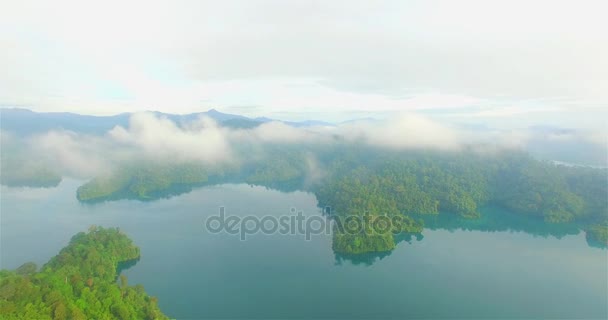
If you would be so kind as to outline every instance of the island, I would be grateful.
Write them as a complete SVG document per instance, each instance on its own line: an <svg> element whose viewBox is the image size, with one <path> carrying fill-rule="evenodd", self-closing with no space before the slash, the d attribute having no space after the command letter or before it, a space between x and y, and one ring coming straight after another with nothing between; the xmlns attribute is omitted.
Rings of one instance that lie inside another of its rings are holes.
<svg viewBox="0 0 608 320"><path fill-rule="evenodd" d="M190 190L194 186L203 184L208 181L207 171L203 166L191 163L175 165L152 163L154 164L131 164L122 166L105 176L95 178L78 188L77 193L78 200L84 202L97 202L107 200L130 199L151 200L170 196L173 189L180 190L175 193L182 193Z"/></svg>
<svg viewBox="0 0 608 320"><path fill-rule="evenodd" d="M424 230L424 216L441 214L454 215L467 219L481 219L480 207L489 205L501 207L531 220L540 220L548 224L565 224L586 232L589 245L606 247L606 221L608 217L608 205L606 201L608 169L565 165L537 159L526 152L515 149L491 149L472 145L458 150L440 150L426 149L398 150L376 147L363 143L338 140L323 143L265 144L254 145L240 144L235 145L233 158L240 160L211 165L200 161L172 159L122 162L101 175L93 178L77 189L76 196L79 201L87 204L125 199L152 201L189 192L197 187L227 183L246 183L284 191L299 190L314 193L320 208L331 207L331 217L338 227L353 219L371 223L371 227L354 230L336 227L333 233L333 249L338 254L360 254L391 251L396 245L395 236L401 233L416 234ZM39 182L54 181L61 178L41 170L27 170L37 176ZM373 225L399 218L399 222L386 228L373 228ZM2 179L10 179L12 170L7 172Z"/></svg>
<svg viewBox="0 0 608 320"><path fill-rule="evenodd" d="M169 319L159 309L156 298L148 296L141 285L129 286L126 276L117 274L120 263L135 262L140 256L140 251L126 235L116 228L107 228L92 226L87 233L81 232L73 236L69 244L39 270L34 263L26 263L14 271L4 270L0 271L0 316L4 319Z"/></svg>

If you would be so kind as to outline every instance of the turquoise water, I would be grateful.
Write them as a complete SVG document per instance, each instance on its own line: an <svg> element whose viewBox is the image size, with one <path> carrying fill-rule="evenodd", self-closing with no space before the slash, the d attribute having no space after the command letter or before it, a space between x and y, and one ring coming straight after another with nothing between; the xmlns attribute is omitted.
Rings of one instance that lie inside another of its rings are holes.
<svg viewBox="0 0 608 320"><path fill-rule="evenodd" d="M157 296L162 310L174 318L456 318L607 318L608 250L588 246L583 233L573 228L546 225L494 208L482 209L483 219L464 223L448 215L426 218L427 229L419 236L402 236L396 250L386 255L371 255L354 258L337 256L331 251L331 235L318 235L307 241L301 236L255 234L242 241L236 236L225 234L209 234L204 228L205 218L218 212L219 206L225 206L228 215L288 215L292 206L309 215L320 215L314 195L303 192L288 193L243 185L225 185L201 188L173 198L147 202L127 200L89 205L80 204L75 198L75 190L81 182L67 179L54 189L1 188L0 267L13 269L27 260L42 264L66 245L73 234L87 229L89 225L119 226L142 248L142 258L136 265L125 271L130 284L143 284L149 294Z"/></svg>

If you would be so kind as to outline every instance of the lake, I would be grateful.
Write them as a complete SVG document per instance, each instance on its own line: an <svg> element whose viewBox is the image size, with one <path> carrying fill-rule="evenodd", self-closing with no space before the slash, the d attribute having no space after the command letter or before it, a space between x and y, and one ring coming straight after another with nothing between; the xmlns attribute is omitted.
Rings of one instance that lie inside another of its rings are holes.
<svg viewBox="0 0 608 320"><path fill-rule="evenodd" d="M425 217L427 228L418 236L402 236L396 249L389 254L346 257L333 254L330 235L314 235L309 242L301 235L251 235L243 242L236 235L208 233L205 229L205 220L224 206L228 215L288 216L292 207L309 216L322 215L314 195L306 192L285 192L240 184L204 187L172 198L146 202L127 200L94 204L80 204L75 197L75 190L83 182L67 179L54 189L1 188L0 267L13 269L30 260L42 265L68 243L71 236L93 225L121 227L141 249L141 261L125 271L131 285L142 284L150 295L157 296L162 310L172 318L433 318L607 318L608 250L587 245L584 233L566 227L545 225L493 207L482 208L483 219L463 222L447 214L440 217Z"/></svg>

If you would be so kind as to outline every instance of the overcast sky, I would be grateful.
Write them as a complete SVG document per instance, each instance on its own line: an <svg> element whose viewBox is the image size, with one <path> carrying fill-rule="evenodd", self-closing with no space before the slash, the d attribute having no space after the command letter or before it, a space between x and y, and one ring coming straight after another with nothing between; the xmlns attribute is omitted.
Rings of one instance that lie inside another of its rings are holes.
<svg viewBox="0 0 608 320"><path fill-rule="evenodd" d="M0 0L0 105L24 107L39 111L71 111L86 114L111 114L144 110L184 113L203 111L210 108L252 116L267 116L289 120L315 118L335 121L358 117L386 117L398 112L417 112L453 121L515 125L547 124L571 127L603 128L608 118L608 1L509 0L445 1L155 1L29 1Z"/></svg>

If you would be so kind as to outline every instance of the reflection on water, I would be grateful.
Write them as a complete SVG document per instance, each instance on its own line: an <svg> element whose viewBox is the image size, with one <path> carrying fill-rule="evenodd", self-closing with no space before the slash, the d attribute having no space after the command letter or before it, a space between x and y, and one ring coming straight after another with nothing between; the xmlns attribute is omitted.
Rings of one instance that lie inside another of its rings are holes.
<svg viewBox="0 0 608 320"><path fill-rule="evenodd" d="M136 200L144 202L154 201L163 199L167 199L189 193L196 189L204 187L226 184L242 184L247 180L247 176L242 174L231 174L223 176L210 176L208 181L199 183L179 184L180 183L172 184L168 187L160 190L153 190L146 193L145 197L139 196L128 189L121 190L113 193L107 196L80 201L83 203L90 204L96 204L109 201L128 200ZM271 190L276 190L284 192L293 192L303 190L304 182L304 178L298 178L285 181L257 183L250 184L253 186L261 186Z"/></svg>
<svg viewBox="0 0 608 320"><path fill-rule="evenodd" d="M122 272L127 270L134 266L140 261L140 257L137 257L139 258L123 261L119 261L117 265L117 270L116 275L117 273L117 279Z"/></svg>
<svg viewBox="0 0 608 320"><path fill-rule="evenodd" d="M368 253L356 255L352 255L340 253L335 253L336 265L341 265L347 261L355 265L359 265L370 266L390 256L393 251L389 251L385 252ZM425 238L422 233L401 233L395 235L394 238L396 244L399 245L399 243L404 242L410 244L415 241L421 241Z"/></svg>
<svg viewBox="0 0 608 320"><path fill-rule="evenodd" d="M568 235L575 235L580 233L579 227L575 224L563 223L547 223L537 217L520 214L516 214L500 207L486 207L480 209L481 217L477 219L469 219L463 218L455 214L445 213L437 215L423 215L422 218L426 229L434 230L441 229L452 231L460 230L467 231L500 232L524 232L535 236L546 237L551 236L560 239Z"/></svg>
<svg viewBox="0 0 608 320"><path fill-rule="evenodd" d="M503 208L492 206L481 209L482 216L477 219L466 219L454 214L447 213L436 215L424 215L423 220L425 224L425 229L436 230L441 229L451 231L459 230L464 231L505 232L523 232L531 235L545 238L552 237L559 239L569 235L577 235L582 233L583 226L579 223L548 223L538 217L521 214L517 214ZM606 244L598 242L586 237L587 244L591 247L606 249Z"/></svg>
<svg viewBox="0 0 608 320"><path fill-rule="evenodd" d="M424 216L426 227L421 234L401 234L396 236L397 248L389 253L351 257L337 255L332 251L331 236L319 235L306 242L303 236L279 236L253 235L245 241L227 234L210 234L204 231L204 217L216 214L220 205L233 215L285 216L293 206L307 215L322 215L313 194L297 191L288 193L246 185L206 186L171 198L148 202L124 200L84 205L75 200L75 191L82 181L65 180L57 188L41 191L30 189L2 188L0 207L2 215L0 238L2 244L0 268L15 268L27 261L44 263L66 245L73 234L85 230L91 225L120 227L141 249L141 259L118 267L132 284L142 284L151 295L158 297L161 309L173 318L351 318L355 316L368 318L607 318L607 251L589 247L578 228L566 225L549 225L491 207L482 209L482 220L464 220L454 215Z"/></svg>
<svg viewBox="0 0 608 320"><path fill-rule="evenodd" d="M547 223L538 217L521 214L515 214L506 209L494 206L490 206L480 209L482 218L468 219L455 214L445 212L437 215L419 215L424 222L425 229L432 230L502 232L524 232L536 236L545 237L552 236L558 239L568 235L578 235L581 231L581 226L576 223ZM174 184L170 187L165 189L151 192L143 198L128 192L119 192L103 198L85 201L86 204L97 204L109 201L128 200L135 200L145 202L167 199L190 193L197 189L224 184L240 184L246 180L247 174L231 174L222 176L211 176L207 182L196 184ZM257 183L249 186L254 187L263 187L269 190L285 192L295 192L304 190L304 179L293 179L280 182ZM383 252L355 256L336 253L336 263L339 264L343 261L347 260L356 264L369 265L391 254ZM395 237L396 243L403 242L411 242L412 235L403 234ZM588 246L599 248L606 248L606 244L587 239ZM421 235L417 235L417 240L421 241Z"/></svg>
<svg viewBox="0 0 608 320"><path fill-rule="evenodd" d="M412 234L404 233L395 235L395 242L399 245L405 245L403 242L411 245L413 241L423 241L425 232L426 233L430 230L446 230L450 232L468 232L477 231L490 233L501 232L519 232L528 234L536 237L561 239L567 236L573 236L581 234L582 232L578 225L573 223L547 223L541 219L534 217L513 213L506 209L494 206L489 206L480 209L481 213L481 217L476 219L469 219L448 212L432 215L420 215L418 218L422 219L424 223L424 229L422 233L418 234ZM348 255L336 253L336 264L341 265L345 260L357 265L364 265L368 266L391 255L391 252L382 252L380 253L372 253L360 255ZM587 238L587 243L590 247L606 249L605 245L601 243L596 243Z"/></svg>

